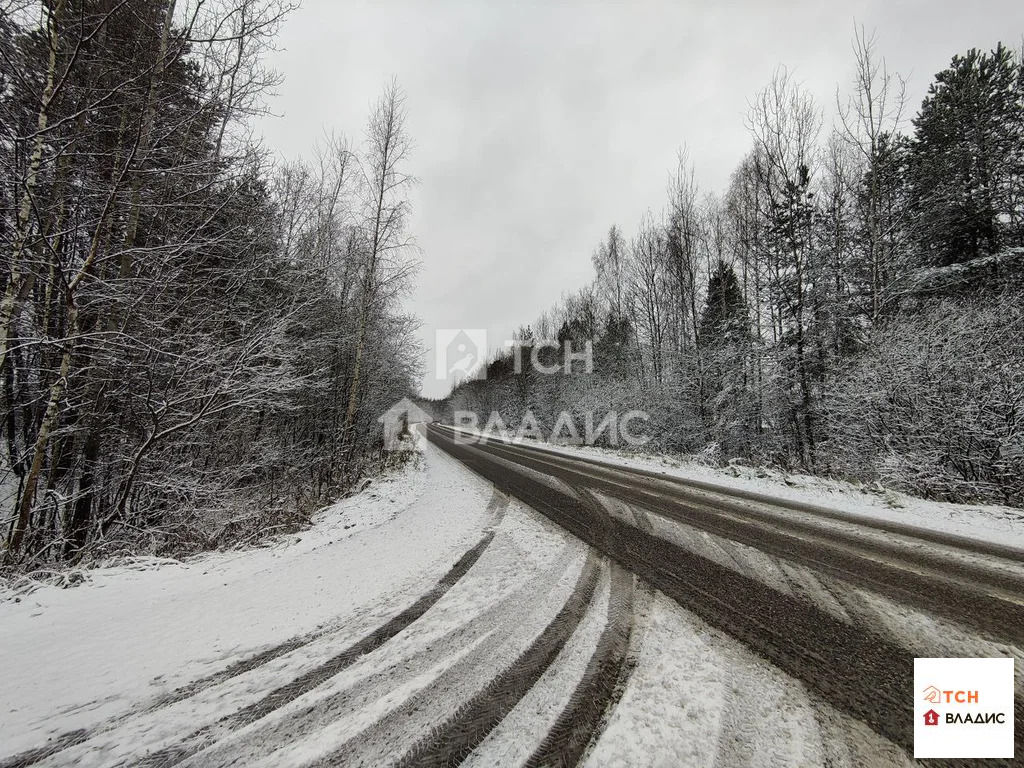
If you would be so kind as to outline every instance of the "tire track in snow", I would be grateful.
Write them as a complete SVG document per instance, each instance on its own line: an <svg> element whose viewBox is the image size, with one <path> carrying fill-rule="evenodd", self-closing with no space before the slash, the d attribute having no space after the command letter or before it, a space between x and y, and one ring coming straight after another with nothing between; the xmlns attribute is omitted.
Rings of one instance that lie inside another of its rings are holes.
<svg viewBox="0 0 1024 768"><path fill-rule="evenodd" d="M474 655L476 666L498 657L503 648L509 645L508 636L524 625L531 614L536 613L536 605L569 574L575 581L582 559L567 545L555 561L491 606L438 637L430 639L427 649L417 652L413 639L413 655L402 656L378 671L373 671L351 682L341 681L335 689L312 694L313 699L289 710L237 733L218 733L216 727L197 732L184 743L163 751L171 762L157 763L166 766L195 755L188 763L202 766L229 765L256 760L309 737L320 737L334 725L350 729L352 738L359 732L358 720L382 706L396 691L417 690L417 683L425 676L440 676L468 653ZM272 761L271 765L288 764L290 760ZM419 687L432 685L432 679Z"/></svg>
<svg viewBox="0 0 1024 768"><path fill-rule="evenodd" d="M338 624L332 625L291 638L238 661L217 672L190 682L158 698L149 705L126 714L130 717L142 716L192 697L212 687L255 669L338 631ZM433 589L404 611L359 643L363 643L383 631L394 628L396 621L407 619L406 626L417 618L415 612L421 615L446 592L475 563L492 539L508 508L509 497L495 489L486 509L491 519L485 535L476 545L466 552ZM122 724L125 716L120 716L88 729L78 729L54 735L46 745L29 749L0 760L0 768L26 768L64 751L83 744L96 736L114 729ZM335 658L353 650L358 643ZM391 634L396 634L404 627L400 627ZM170 763L156 763L163 766Z"/></svg>
<svg viewBox="0 0 1024 768"><path fill-rule="evenodd" d="M600 568L598 556L591 550L572 592L558 613L528 647L507 667L467 701L430 736L414 744L396 764L405 768L455 765L463 760L512 709L537 681L559 653L582 619L595 592ZM477 660L468 658L444 674L426 690L415 695L358 736L343 744L328 756L313 763L316 768L341 765L377 765L380 761L380 751L394 744L396 733L409 726L412 713L429 705L437 690L445 690L466 673L464 668Z"/></svg>
<svg viewBox="0 0 1024 768"><path fill-rule="evenodd" d="M86 728L63 733L53 737L50 744L27 750L9 757L0 762L0 768L24 768L65 750L85 742L90 737L90 733Z"/></svg>
<svg viewBox="0 0 1024 768"><path fill-rule="evenodd" d="M634 621L634 593L636 580L632 573L614 561L610 561L611 575L607 622L581 680L570 696L566 705L539 746L534 751L525 764L528 768L543 766L567 767L577 765L587 750L597 739L606 717L620 697L632 668L626 663ZM650 529L650 522L644 513L615 499L598 494L581 485L571 485L577 497L598 514L595 518L605 543L614 535L610 525L602 524L608 514L626 520L642 529Z"/></svg>
<svg viewBox="0 0 1024 768"><path fill-rule="evenodd" d="M494 537L494 530L489 530L479 542L467 551L437 583L434 587L401 612L329 660L326 665L320 665L236 714L251 713L257 708L266 706L270 697L285 698L286 689L300 687L304 684L314 688L316 677L329 678L331 674L323 675L325 668L343 668L399 632L424 613L446 593L477 561ZM329 634L334 628L290 639L249 659L245 659L220 672L185 686L160 699L156 704L134 712L130 716L144 716L198 694L207 689L265 664ZM99 729L75 731L57 738L54 744L20 753L0 763L0 768L21 768L32 765L114 730L123 723L124 717L103 724ZM162 766L175 764L202 747L182 743L150 755L138 764ZM500 518L508 501L496 494L490 505ZM199 735L197 731L187 741Z"/></svg>
<svg viewBox="0 0 1024 768"><path fill-rule="evenodd" d="M129 717L143 716L197 695L207 689L264 665L334 632L338 628L333 626L292 638L232 664L224 670L191 682L164 695L148 706L128 713ZM79 729L53 736L50 744L24 751L0 761L0 768L26 768L64 751L80 745L121 725L125 716L98 724L91 729Z"/></svg>
<svg viewBox="0 0 1024 768"><path fill-rule="evenodd" d="M578 765L589 746L599 737L605 717L618 702L631 670L627 658L634 621L634 598L635 580L634 575L615 562L611 562L611 588L608 609L608 621L582 679L571 695L567 704L544 740L527 761L527 768L549 766L556 768L569 768Z"/></svg>
<svg viewBox="0 0 1024 768"><path fill-rule="evenodd" d="M224 718L221 722L225 728L236 729L260 719L316 687L350 666L362 656L380 647L419 618L454 586L477 561L494 538L496 532L490 529L476 545L468 550L437 583L432 589L390 620L321 665L305 673L291 682L272 691L263 698ZM206 745L204 741L195 742L203 732L196 732L182 743L152 753L135 764L149 768L161 768L181 762L197 752ZM493 504L499 499L497 493L492 499Z"/></svg>
<svg viewBox="0 0 1024 768"><path fill-rule="evenodd" d="M272 692L262 699L227 718L225 722L231 728L238 728L262 718L331 678L349 666L360 657L377 649L422 616L431 607L475 564L484 550L494 538L494 531L490 531L454 565L432 590L385 624L322 665Z"/></svg>
<svg viewBox="0 0 1024 768"><path fill-rule="evenodd" d="M482 539L462 556L458 562L440 579L435 587L391 620L321 666L269 694L260 701L243 709L226 719L229 728L238 728L263 717L323 683L349 666L360 657L378 648L418 619L444 596L469 570L478 560L494 538L496 526L500 523L508 504L508 497L495 490L486 510L494 517L494 521Z"/></svg>

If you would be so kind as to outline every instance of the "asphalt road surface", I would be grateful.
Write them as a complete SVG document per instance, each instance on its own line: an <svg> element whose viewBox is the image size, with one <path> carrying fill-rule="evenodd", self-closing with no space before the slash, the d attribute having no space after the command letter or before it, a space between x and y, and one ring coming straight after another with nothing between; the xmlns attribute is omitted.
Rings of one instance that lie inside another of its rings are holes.
<svg viewBox="0 0 1024 768"><path fill-rule="evenodd" d="M780 589L741 563L726 563L693 545L693 531L738 544L812 571L832 586L829 599L844 605L844 587L867 589L906 606L969 628L988 643L1019 647L1024 641L1024 552L882 521L856 520L830 510L775 500L755 494L609 465L530 446L477 438L449 427L429 425L427 438L500 489L539 511L613 561L797 679L834 706L913 754L913 657L948 655L939 647L928 653L927 640L910 650L847 611L840 616L818 594ZM665 536L655 523L659 518L673 521L690 536ZM1024 701L1018 683L1014 720L1024 723ZM1020 725L1015 734L1016 754L1024 757ZM930 759L929 765L958 764Z"/></svg>
<svg viewBox="0 0 1024 768"><path fill-rule="evenodd" d="M35 747L0 759L0 768L84 766L269 766L509 766L701 765L732 766L791 765L786 746L812 746L801 765L902 766L913 763L914 657L1021 656L1024 645L1024 553L1018 550L719 486L623 467L546 448L471 437L449 427L430 424L428 466L446 466L463 479L441 487L457 493L473 484L479 524L430 579L379 616L345 617L248 656L88 728L62 730ZM637 690L685 690L690 699L716 695L697 670L726 645L735 650L716 658L729 719L702 720L702 734L629 696ZM777 716L759 708L757 681L783 684L809 702L816 732L805 740L799 731L760 731L760 721ZM681 634L658 628L666 608L711 626L682 663L664 664ZM641 710L652 738L623 758L608 759ZM711 743L710 751L672 752L666 742L682 733ZM1012 761L928 760L928 766L1009 765ZM1020 663L1014 719L1024 721ZM444 502L437 497L420 510L430 522ZM1015 752L1024 755L1019 723ZM464 466L494 486L477 482Z"/></svg>

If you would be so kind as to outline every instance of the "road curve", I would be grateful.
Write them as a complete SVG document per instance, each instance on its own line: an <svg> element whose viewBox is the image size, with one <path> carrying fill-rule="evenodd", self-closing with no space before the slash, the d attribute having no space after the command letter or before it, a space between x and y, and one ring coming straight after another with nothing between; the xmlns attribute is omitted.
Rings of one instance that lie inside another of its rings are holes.
<svg viewBox="0 0 1024 768"><path fill-rule="evenodd" d="M897 524L857 519L829 510L708 484L673 478L498 440L472 441L453 428L429 424L427 438L505 492L515 496L762 656L805 684L839 710L859 720L912 754L913 657L917 655L867 626L842 621L811 601L786 593L656 535L647 527L594 503L599 494L717 537L740 543L847 584L876 592L900 603L944 617L976 631L982 637L1020 646L1024 643L1024 552ZM1024 721L1024 701L1015 700L1015 719ZM948 760L935 765L978 765L977 761ZM1022 730L1017 728L1016 752L1023 755Z"/></svg>

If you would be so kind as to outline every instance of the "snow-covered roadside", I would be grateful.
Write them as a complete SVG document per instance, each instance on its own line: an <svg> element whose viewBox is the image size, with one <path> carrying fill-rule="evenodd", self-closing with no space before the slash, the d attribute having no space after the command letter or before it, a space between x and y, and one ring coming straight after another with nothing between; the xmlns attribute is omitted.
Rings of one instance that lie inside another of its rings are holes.
<svg viewBox="0 0 1024 768"><path fill-rule="evenodd" d="M40 768L72 764L87 767L138 763L143 757L161 765L165 755L186 756L198 750L186 764L300 765L336 748L429 687L475 653L491 661L501 657L496 647L507 645L513 632L537 623L524 620L531 614L554 611L580 571L585 548L513 502L495 528L495 536L471 568L420 617L382 645L306 686L297 684L309 673L323 672L370 629L380 627L394 610L375 611L381 615L345 622L344 628L311 641L274 660L207 687L186 698L151 711L141 710L122 716L86 741L39 763ZM422 716L443 717L458 705L451 691L441 685ZM460 679L482 686L489 678L486 664L475 664ZM279 705L254 720L239 715L270 697ZM275 692L292 689L294 698L278 696Z"/></svg>
<svg viewBox="0 0 1024 768"><path fill-rule="evenodd" d="M106 765L184 746L188 765L299 765L354 745L374 764L432 732L516 658L563 605L586 559L586 546L543 517L506 498L446 453L429 446L422 467L373 484L367 491L321 512L312 528L262 549L213 554L145 571L124 567L92 570L87 582L72 590L46 586L0 604L0 644L6 661L0 695L0 760L77 728L91 729L90 739L42 760L40 766ZM638 612L629 654L637 665L587 765L904 765L903 753L859 722L849 721L794 680L660 594L648 597ZM504 764L527 755L543 738L581 677L607 619L608 585L603 576L596 596L571 638L531 690L477 749L474 765ZM331 671L255 720L227 721L327 663L428 591L465 551L482 540L489 543L467 573L405 629L346 667ZM152 710L146 706L187 684L297 636L309 640L273 660ZM782 591L815 586L800 569L780 571L755 551L744 557L739 545L705 554L778 579ZM626 505L597 496L616 515L635 515ZM886 605L858 612L881 626ZM855 606L845 600L834 609L849 620ZM915 617L895 617L900 631ZM721 545L701 539L690 548Z"/></svg>
<svg viewBox="0 0 1024 768"><path fill-rule="evenodd" d="M801 684L752 654L742 644L713 629L660 593L655 593L642 635L638 635L637 664L606 729L585 762L587 768L702 765L795 767L800 766L899 766L912 764L902 751L860 723L843 717L825 703L811 698Z"/></svg>
<svg viewBox="0 0 1024 768"><path fill-rule="evenodd" d="M786 475L776 471L739 465L721 469L677 457L629 453L591 446L574 446L522 440L521 445L564 454L599 460L608 464L658 473L687 480L701 481L768 495L778 498L822 506L851 515L899 523L1017 548L1024 550L1024 510L999 505L957 504L925 500L891 490L859 486L848 482L799 474ZM503 439L494 435L487 439Z"/></svg>
<svg viewBox="0 0 1024 768"><path fill-rule="evenodd" d="M462 763L462 768L489 768L493 766L524 765L531 755L541 744L554 724L576 687L581 681L607 622L610 591L609 571L604 570L594 599L589 606L583 620L558 656L533 687Z"/></svg>
<svg viewBox="0 0 1024 768"><path fill-rule="evenodd" d="M8 590L0 606L0 643L5 661L0 697L0 742L6 755L41 745L54 734L90 727L165 695L196 679L221 671L240 659L300 635L393 605L395 610L433 586L467 548L475 544L488 522L491 488L439 451L428 451L423 466L375 483L365 492L322 511L310 530L287 537L268 548L212 554L147 570L119 567L89 571L87 582L73 589L44 586L22 595Z"/></svg>

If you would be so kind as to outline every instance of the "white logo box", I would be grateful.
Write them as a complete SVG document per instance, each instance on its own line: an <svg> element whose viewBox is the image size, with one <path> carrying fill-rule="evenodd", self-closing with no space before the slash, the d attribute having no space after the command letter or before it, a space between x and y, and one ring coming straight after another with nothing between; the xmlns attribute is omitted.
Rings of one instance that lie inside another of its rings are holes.
<svg viewBox="0 0 1024 768"><path fill-rule="evenodd" d="M1014 758L1014 658L914 658L914 758ZM926 725L926 716L930 711L938 714L937 725Z"/></svg>

